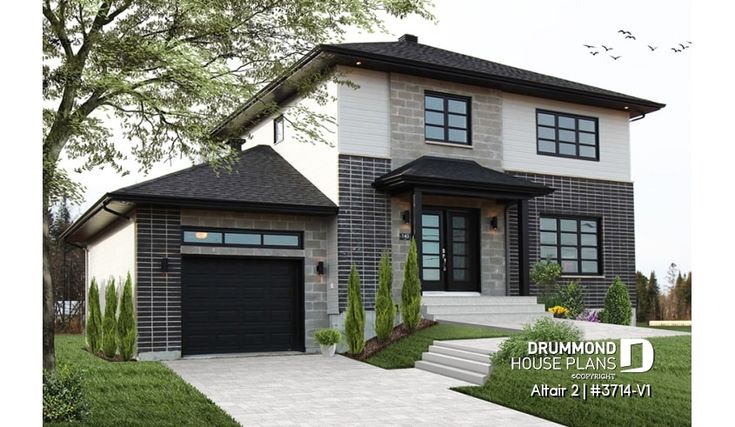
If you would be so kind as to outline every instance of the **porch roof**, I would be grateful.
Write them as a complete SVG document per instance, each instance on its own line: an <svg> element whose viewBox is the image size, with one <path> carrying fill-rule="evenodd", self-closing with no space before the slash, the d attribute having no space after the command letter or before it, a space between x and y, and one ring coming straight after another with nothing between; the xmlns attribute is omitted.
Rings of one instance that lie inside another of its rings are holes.
<svg viewBox="0 0 735 427"><path fill-rule="evenodd" d="M549 194L555 190L553 188L489 168L483 166L472 160L446 158L430 156L423 156L379 177L372 183L373 187L379 190L397 194L417 188L430 193L511 200L521 200Z"/></svg>

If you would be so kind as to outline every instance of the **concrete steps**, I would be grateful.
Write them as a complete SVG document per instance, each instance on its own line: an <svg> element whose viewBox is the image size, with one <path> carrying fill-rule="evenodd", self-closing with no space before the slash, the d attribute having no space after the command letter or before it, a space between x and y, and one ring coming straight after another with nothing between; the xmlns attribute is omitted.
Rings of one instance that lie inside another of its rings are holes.
<svg viewBox="0 0 735 427"><path fill-rule="evenodd" d="M424 317L430 320L491 326L496 325L521 324L532 322L542 317L551 317L552 315L546 312L543 304L538 304L535 296L446 296L423 296L421 311Z"/></svg>
<svg viewBox="0 0 735 427"><path fill-rule="evenodd" d="M429 347L429 351L422 354L422 360L416 362L415 367L419 369L461 380L474 384L480 385L484 384L492 369L488 354L467 350L460 350L443 344L442 341L436 341Z"/></svg>

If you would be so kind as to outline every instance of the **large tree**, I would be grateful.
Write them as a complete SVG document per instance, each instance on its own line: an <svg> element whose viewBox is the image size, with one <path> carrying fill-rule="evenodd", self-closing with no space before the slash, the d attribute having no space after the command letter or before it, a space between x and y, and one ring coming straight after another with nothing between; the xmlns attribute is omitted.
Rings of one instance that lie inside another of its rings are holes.
<svg viewBox="0 0 735 427"><path fill-rule="evenodd" d="M49 265L48 209L62 197L79 201L81 190L58 165L61 154L80 161L82 171L106 165L124 174L123 160L131 156L145 173L156 162L179 155L216 162L227 155L222 145L210 138L209 129L262 86L282 73L297 59L317 44L339 41L349 26L369 31L382 28L382 17L417 15L431 19L428 0L110 0L43 0L43 89L45 101L43 145L44 319L44 368L54 368L53 333L53 289ZM308 135L319 138L318 121L306 114L297 119L290 119ZM124 140L129 143L123 150L114 140L107 115L115 118Z"/></svg>

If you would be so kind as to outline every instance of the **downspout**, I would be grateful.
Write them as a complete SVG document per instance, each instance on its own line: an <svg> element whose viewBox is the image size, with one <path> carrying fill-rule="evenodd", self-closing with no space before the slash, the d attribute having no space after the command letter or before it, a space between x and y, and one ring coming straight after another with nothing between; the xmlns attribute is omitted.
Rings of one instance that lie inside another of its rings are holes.
<svg viewBox="0 0 735 427"><path fill-rule="evenodd" d="M631 119L629 119L629 123L631 123L642 119L645 118L646 114L647 113L641 112L639 111L640 114Z"/></svg>
<svg viewBox="0 0 735 427"><path fill-rule="evenodd" d="M127 219L128 221L132 220L132 218L113 210L107 207L108 202L110 201L104 201L103 204L102 209L107 212L120 217Z"/></svg>

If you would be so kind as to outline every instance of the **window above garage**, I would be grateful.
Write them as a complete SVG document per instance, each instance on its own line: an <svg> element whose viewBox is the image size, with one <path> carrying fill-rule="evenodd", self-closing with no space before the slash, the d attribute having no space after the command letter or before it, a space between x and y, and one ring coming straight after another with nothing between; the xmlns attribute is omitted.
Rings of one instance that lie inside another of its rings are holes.
<svg viewBox="0 0 735 427"><path fill-rule="evenodd" d="M226 246L249 247L277 248L288 249L303 249L303 238L301 232L287 231L265 231L257 230L197 228L188 228L183 230L182 241L184 245L203 245Z"/></svg>

